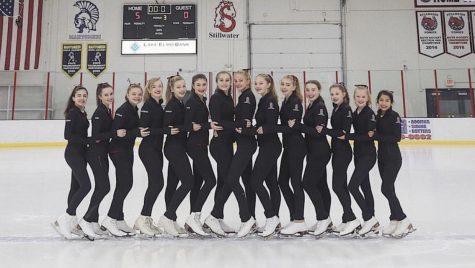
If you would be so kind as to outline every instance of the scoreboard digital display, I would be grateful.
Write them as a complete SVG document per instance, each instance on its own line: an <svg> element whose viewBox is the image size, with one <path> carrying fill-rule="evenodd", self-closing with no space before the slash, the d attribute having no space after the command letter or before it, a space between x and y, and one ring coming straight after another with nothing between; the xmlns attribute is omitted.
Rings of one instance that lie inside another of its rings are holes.
<svg viewBox="0 0 475 268"><path fill-rule="evenodd" d="M166 40L181 39L196 39L196 6L191 4L185 4L181 5L124 5L123 10L123 40L150 39L162 39Z"/></svg>
<svg viewBox="0 0 475 268"><path fill-rule="evenodd" d="M123 22L122 55L145 54L196 54L196 5L192 4L171 5L161 4L156 4L150 5L145 4L137 5L123 5Z"/></svg>

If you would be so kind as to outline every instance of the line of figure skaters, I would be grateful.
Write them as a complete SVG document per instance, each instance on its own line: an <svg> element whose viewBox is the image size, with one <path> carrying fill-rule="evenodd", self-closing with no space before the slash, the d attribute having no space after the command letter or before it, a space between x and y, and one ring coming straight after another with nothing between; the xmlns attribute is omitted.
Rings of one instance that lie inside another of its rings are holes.
<svg viewBox="0 0 475 268"><path fill-rule="evenodd" d="M401 121L398 113L392 110L393 93L382 89L376 97L378 110L376 114L372 111L370 92L366 86L357 85L354 92L355 111L351 110L348 93L344 85L334 84L329 88L333 107L330 127L327 127L328 113L321 95L321 84L315 80L306 81L304 91L309 103L304 114L303 99L298 79L295 75L285 75L280 82L280 90L285 98L279 109L273 76L261 73L255 77L255 91L262 96L257 104L251 88L251 78L247 71L239 70L232 75L224 70L216 75L217 88L210 98L208 110L205 95L208 89L207 77L202 74L193 75L191 94L187 102L182 103L187 91L185 81L181 75L169 77L164 91L164 82L159 78L150 79L143 90L139 83L128 86L125 102L117 109L114 118L110 108L114 99L112 87L107 83L97 84L97 108L92 116L92 136L88 137L89 122L85 112L88 90L81 86L76 86L71 93L65 112L66 119L64 136L68 142L65 151L65 160L72 170L71 187L68 197L66 214L61 215L52 225L64 238L71 238L73 234L93 239L106 234L121 237L139 233L149 236L164 234L177 236L188 231L203 236L215 235L222 236L237 231L236 237L244 237L251 233L266 237L278 233L285 235L310 233L318 237L333 231L341 236L376 234L382 229L382 235L401 238L415 230L400 205L394 186L402 161L398 143L401 137ZM133 184L134 145L136 137L143 137L138 153L148 175L148 184L141 213L132 229L124 220L123 204ZM389 224L382 228L374 215L374 201L368 174L377 161L382 183L381 191L388 200L391 214ZM333 168L332 187L343 208L342 223L335 226L330 216L331 198L327 180L326 167L330 159ZM108 214L100 225L98 211L100 203L110 190L108 156L112 160L116 171L116 186ZM232 192L237 199L241 224L239 230L233 230L223 220L224 205ZM167 186L165 190L166 212L155 223L151 217L152 208L164 185L163 169L163 153L168 160ZM87 212L78 222L75 210L91 189L91 182L86 169L88 163L94 173L95 187ZM304 221L304 191L308 194L316 210L317 223L309 228ZM185 220L185 228L178 225L176 210L190 192L191 215ZM256 194L263 206L266 222L264 227L257 228L255 217ZM290 223L282 229L279 215L282 194L290 213ZM214 206L209 216L203 217L200 211L215 185ZM350 192L362 212L363 224L359 221L352 210ZM236 106L230 94L232 80L240 94ZM348 184L346 171L354 155L355 169ZM217 178L214 174L207 147L217 164ZM277 159L281 156L280 169L277 174ZM258 147L258 156L253 164L252 158ZM143 99L144 103L140 111L137 106ZM233 150L233 142L237 142L237 150ZM379 142L377 153L374 140ZM214 135L209 142L210 129ZM277 133L282 133L282 144ZM354 140L354 151L349 143ZM331 137L331 146L328 142L327 135ZM166 108L161 107L166 98ZM353 124L354 133L349 132ZM303 171L305 157L307 165ZM191 165L188 156L193 160Z"/></svg>

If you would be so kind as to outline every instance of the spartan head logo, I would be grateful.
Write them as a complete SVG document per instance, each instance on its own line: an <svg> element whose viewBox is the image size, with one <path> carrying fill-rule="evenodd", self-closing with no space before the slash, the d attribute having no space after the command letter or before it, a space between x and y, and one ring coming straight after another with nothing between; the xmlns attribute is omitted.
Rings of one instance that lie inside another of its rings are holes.
<svg viewBox="0 0 475 268"><path fill-rule="evenodd" d="M96 31L96 25L99 18L99 11L96 5L88 1L77 1L73 6L78 8L79 12L75 15L74 22L75 28L77 28L79 33L83 33L85 28L88 32L92 31Z"/></svg>
<svg viewBox="0 0 475 268"><path fill-rule="evenodd" d="M422 27L426 30L429 31L433 31L438 27L438 23L436 17L434 16L430 17L424 16L421 22Z"/></svg>
<svg viewBox="0 0 475 268"><path fill-rule="evenodd" d="M236 19L235 21L236 14L236 10L232 1L230 1L222 0L215 9L214 27L219 29L220 31L225 32L229 32L233 30L236 26Z"/></svg>
<svg viewBox="0 0 475 268"><path fill-rule="evenodd" d="M462 30L464 27L464 20L462 16L457 17L453 16L451 16L448 23L449 27L454 30Z"/></svg>

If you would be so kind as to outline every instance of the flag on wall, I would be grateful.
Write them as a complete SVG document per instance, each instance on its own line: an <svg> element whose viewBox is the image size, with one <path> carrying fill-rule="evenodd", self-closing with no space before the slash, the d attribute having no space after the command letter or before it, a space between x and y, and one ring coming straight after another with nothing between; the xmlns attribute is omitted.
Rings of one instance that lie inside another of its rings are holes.
<svg viewBox="0 0 475 268"><path fill-rule="evenodd" d="M43 0L2 0L0 3L0 70L25 70L38 69L40 57L42 24Z"/></svg>

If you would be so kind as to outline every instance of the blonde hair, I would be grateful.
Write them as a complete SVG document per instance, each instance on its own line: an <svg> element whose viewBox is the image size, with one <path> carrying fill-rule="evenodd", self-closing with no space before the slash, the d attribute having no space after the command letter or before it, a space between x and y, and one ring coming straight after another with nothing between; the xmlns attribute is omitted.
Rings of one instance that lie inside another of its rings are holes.
<svg viewBox="0 0 475 268"><path fill-rule="evenodd" d="M249 72L245 70L241 69L242 70L238 70L234 72L234 75L239 74L243 75L247 80L248 81L247 86L247 88L250 88L251 86L251 77Z"/></svg>
<svg viewBox="0 0 475 268"><path fill-rule="evenodd" d="M267 74L258 74L256 77L256 78L259 77L263 78L268 84L270 84L269 88L269 92L275 100L277 100L277 96L275 88L274 81L271 75Z"/></svg>
<svg viewBox="0 0 475 268"><path fill-rule="evenodd" d="M366 93L367 97L367 101L366 106L371 107L372 103L371 98L371 93L369 91L368 87L363 85L356 85L355 88L353 96L354 99L356 95L356 90L364 90Z"/></svg>
<svg viewBox="0 0 475 268"><path fill-rule="evenodd" d="M141 83L133 83L129 85L127 89L125 97L125 101L129 101L128 97L127 96L131 90L131 89L135 88L139 88L143 93L143 89L140 84Z"/></svg>
<svg viewBox="0 0 475 268"><path fill-rule="evenodd" d="M173 96L172 88L173 88L176 82L182 80L184 81L184 79L183 77L179 75L175 75L175 76L168 77L168 80L166 92L166 101L169 102Z"/></svg>
<svg viewBox="0 0 475 268"><path fill-rule="evenodd" d="M303 99L302 93L300 89L300 85L299 81L297 77L293 75L286 75L281 79L287 79L291 80L294 87L295 87L295 91L294 91L299 100L302 101Z"/></svg>
<svg viewBox="0 0 475 268"><path fill-rule="evenodd" d="M148 101L151 97L151 96L150 92L152 87L154 83L158 81L162 82L162 86L163 88L163 83L160 78L161 77L156 77L149 79L146 84L144 92L144 97L143 95L144 102Z"/></svg>

